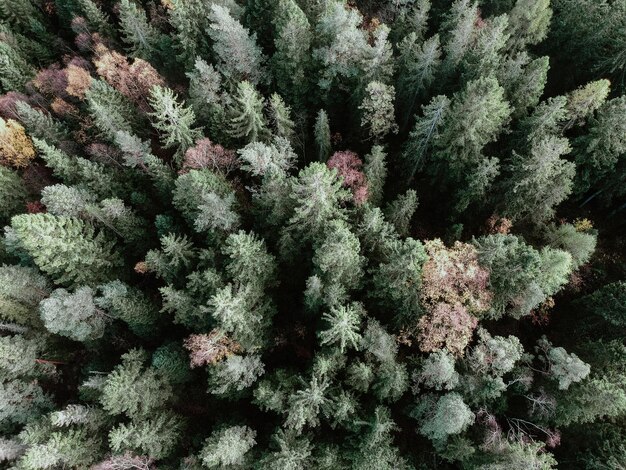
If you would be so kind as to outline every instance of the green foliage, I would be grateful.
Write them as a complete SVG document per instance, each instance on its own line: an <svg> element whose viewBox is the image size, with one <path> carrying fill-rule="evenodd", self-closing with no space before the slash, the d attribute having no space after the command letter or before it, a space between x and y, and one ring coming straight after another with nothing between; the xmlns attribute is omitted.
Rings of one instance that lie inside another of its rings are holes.
<svg viewBox="0 0 626 470"><path fill-rule="evenodd" d="M226 79L235 83L246 81L256 85L265 80L265 72L263 68L265 57L256 42L256 34L252 34L236 19L232 17L229 9L219 5L213 4L209 16L211 23L207 31L213 42L213 50L219 61L218 68Z"/></svg>
<svg viewBox="0 0 626 470"><path fill-rule="evenodd" d="M256 443L256 432L246 426L231 426L215 432L207 439L200 453L200 457L204 466L208 468L221 468L227 466L242 466L249 462L249 452Z"/></svg>
<svg viewBox="0 0 626 470"><path fill-rule="evenodd" d="M0 219L6 222L15 214L20 212L25 206L28 195L27 191L17 173L10 169L5 167L0 167Z"/></svg>
<svg viewBox="0 0 626 470"><path fill-rule="evenodd" d="M266 140L269 133L263 111L264 101L251 83L247 81L241 81L237 87L237 93L234 99L234 104L230 110L229 133L232 137L243 140L246 142L254 142L260 140Z"/></svg>
<svg viewBox="0 0 626 470"><path fill-rule="evenodd" d="M11 225L11 230L21 248L25 250L40 270L52 277L57 284L77 285L83 283L91 284L110 279L113 269L120 265L121 261L118 253L113 251L114 244L106 238L103 232L96 232L93 226L79 219L63 216L54 216L47 214L23 214L12 218Z"/></svg>
<svg viewBox="0 0 626 470"><path fill-rule="evenodd" d="M626 161L624 74L626 67L626 2L609 0L358 0L120 0L1 0L0 13L0 125L0 221L5 223L0 245L0 467L14 469L236 469L403 470L432 468L495 469L618 468L624 459L626 400L625 296L622 244Z"/></svg>
<svg viewBox="0 0 626 470"><path fill-rule="evenodd" d="M153 125L161 134L161 142L165 148L177 147L179 154L181 154L194 144L196 139L201 138L201 130L192 127L195 121L195 115L192 109L183 105L178 102L177 97L171 89L158 86L151 88L150 104L155 111L150 114L153 118Z"/></svg>
<svg viewBox="0 0 626 470"><path fill-rule="evenodd" d="M105 313L97 308L94 302L93 291L90 287L82 287L71 293L63 289L57 289L46 299L41 302L40 309L41 318L45 326L50 332L68 337L77 341L82 341L99 339L104 333L106 318Z"/></svg>
<svg viewBox="0 0 626 470"><path fill-rule="evenodd" d="M331 147L331 136L328 115L324 109L318 111L315 123L314 132L318 158L319 161L324 162L330 157Z"/></svg>

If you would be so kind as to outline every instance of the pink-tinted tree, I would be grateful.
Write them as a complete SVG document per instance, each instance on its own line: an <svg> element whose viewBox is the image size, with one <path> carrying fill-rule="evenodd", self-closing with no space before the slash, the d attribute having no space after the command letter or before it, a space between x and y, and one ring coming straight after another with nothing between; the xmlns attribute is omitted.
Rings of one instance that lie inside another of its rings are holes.
<svg viewBox="0 0 626 470"><path fill-rule="evenodd" d="M425 352L430 352L446 348L452 354L456 356L462 356L466 347L471 339L473 330L477 327L478 321L475 317L468 313L467 309L459 303L453 305L445 303L438 303L430 313L421 317L417 324L418 332L418 341L420 349Z"/></svg>
<svg viewBox="0 0 626 470"><path fill-rule="evenodd" d="M206 138L202 138L196 142L195 146L187 150L183 162L183 171L186 172L193 169L198 169L207 168L226 175L238 167L238 161L234 150L225 149L221 144L212 143L210 139Z"/></svg>
<svg viewBox="0 0 626 470"><path fill-rule="evenodd" d="M327 163L328 168L335 168L343 179L343 186L351 189L353 194L353 199L356 204L362 204L367 200L368 194L368 190L366 177L362 170L363 163L357 154L351 151L338 151L331 156Z"/></svg>

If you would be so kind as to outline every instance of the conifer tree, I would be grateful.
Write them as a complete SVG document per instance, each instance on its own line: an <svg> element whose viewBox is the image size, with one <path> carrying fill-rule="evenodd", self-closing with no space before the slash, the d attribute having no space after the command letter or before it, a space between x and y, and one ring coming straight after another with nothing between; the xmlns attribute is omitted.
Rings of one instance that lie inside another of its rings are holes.
<svg viewBox="0 0 626 470"><path fill-rule="evenodd" d="M246 426L232 426L215 432L207 439L201 451L200 455L203 465L209 468L219 468L223 466L245 465L249 460L249 452L256 443L256 432Z"/></svg>
<svg viewBox="0 0 626 470"><path fill-rule="evenodd" d="M270 98L269 104L270 112L270 120L272 124L274 135L281 137L293 142L295 130L294 129L295 125L291 117L291 110L285 103L279 94L274 93Z"/></svg>
<svg viewBox="0 0 626 470"><path fill-rule="evenodd" d="M299 5L295 0L280 0L277 4L273 21L276 32L274 43L276 51L272 57L272 67L277 83L277 87L280 93L287 98L287 101L298 109L302 109L307 99L307 91L309 87L309 79L307 75L310 69L310 50L313 37L309 21Z"/></svg>
<svg viewBox="0 0 626 470"><path fill-rule="evenodd" d="M409 190L404 194L399 196L386 208L386 216L393 225L398 233L402 236L408 235L410 230L410 222L418 205L417 193L413 190Z"/></svg>
<svg viewBox="0 0 626 470"><path fill-rule="evenodd" d="M225 7L213 4L209 16L211 23L207 31L213 42L213 50L219 61L218 68L225 78L233 83L245 81L255 85L265 81L265 71L263 67L265 57L256 42L256 34L251 34L239 21L232 17L230 11Z"/></svg>
<svg viewBox="0 0 626 470"><path fill-rule="evenodd" d="M587 84L568 94L566 107L568 114L568 120L564 127L567 129L575 125L581 124L597 110L605 102L610 90L610 82L607 80L598 80Z"/></svg>
<svg viewBox="0 0 626 470"><path fill-rule="evenodd" d="M295 204L295 209L289 221L289 225L305 238L315 237L323 232L328 222L334 219L343 219L345 212L341 204L351 198L350 193L341 187L341 183L337 177L337 172L316 161L300 171L297 179L292 182L292 198Z"/></svg>
<svg viewBox="0 0 626 470"><path fill-rule="evenodd" d="M263 113L264 101L251 83L247 81L241 81L237 87L237 93L234 98L234 102L230 112L229 134L236 139L241 139L247 142L263 141L268 137L268 131L266 121Z"/></svg>
<svg viewBox="0 0 626 470"><path fill-rule="evenodd" d="M10 169L2 166L0 169L0 220L6 222L14 215L24 209L28 195L27 191L17 173Z"/></svg>
<svg viewBox="0 0 626 470"><path fill-rule="evenodd" d="M161 34L153 25L149 23L145 11L132 0L121 0L119 4L119 14L122 37L133 57L140 57L146 59L151 59L156 57L162 39Z"/></svg>
<svg viewBox="0 0 626 470"><path fill-rule="evenodd" d="M403 158L405 159L408 170L409 179L413 178L416 172L422 170L427 158L427 153L438 136L440 127L443 124L450 105L450 100L446 97L441 95L433 98L429 104L422 106L423 117L417 118L413 129L410 134L403 153Z"/></svg>
<svg viewBox="0 0 626 470"><path fill-rule="evenodd" d="M509 15L509 41L510 47L520 49L528 45L533 45L542 41L547 35L553 13L548 0L517 0Z"/></svg>
<svg viewBox="0 0 626 470"><path fill-rule="evenodd" d="M383 200L383 193L387 172L386 155L382 146L377 145L372 148L370 154L366 155L365 159L364 172L367 180L368 200L374 207L380 205Z"/></svg>
<svg viewBox="0 0 626 470"><path fill-rule="evenodd" d="M24 214L13 217L11 221L11 229L19 244L33 259L38 268L53 278L56 283L72 285L97 282L110 278L113 269L121 264L119 254L113 251L113 243L107 239L101 231L97 233L92 225L75 218L63 216L54 216L47 214Z"/></svg>
<svg viewBox="0 0 626 470"><path fill-rule="evenodd" d="M90 287L80 287L73 294L63 289L58 289L52 292L51 296L40 303L40 313L46 329L54 333L66 336L77 341L84 341L98 339L103 336L107 318L107 315L94 304L93 291Z"/></svg>
<svg viewBox="0 0 626 470"><path fill-rule="evenodd" d="M530 151L530 157L521 156L514 153L509 170L510 174L509 178L503 183L507 189L507 193L505 197L505 214L514 219L522 219L527 218L536 223L548 220L553 216L556 206L571 194L576 165L561 158L571 150L567 139L550 136L537 142L533 142Z"/></svg>
<svg viewBox="0 0 626 470"><path fill-rule="evenodd" d="M421 44L416 33L412 32L403 39L400 45L399 69L397 86L399 107L401 111L401 122L403 129L407 125L411 117L418 99L422 97L432 84L441 63L441 49L439 36L435 35Z"/></svg>
<svg viewBox="0 0 626 470"><path fill-rule="evenodd" d="M318 111L315 123L314 130L315 141L317 150L318 160L322 162L326 161L330 155L331 149L331 136L328 116L325 110L322 109Z"/></svg>
<svg viewBox="0 0 626 470"><path fill-rule="evenodd" d="M178 98L170 88L156 86L151 89L149 98L150 104L154 110L150 115L153 119L153 125L161 134L161 142L165 148L169 148L176 147L179 154L182 155L201 135L200 129L193 127L195 120L195 115L192 109L178 102Z"/></svg>
<svg viewBox="0 0 626 470"><path fill-rule="evenodd" d="M368 130L370 137L376 141L380 141L389 133L396 133L398 128L394 120L394 111L393 104L395 97L395 91L393 86L387 86L382 83L373 81L368 84L365 91L366 95L360 107L363 113L363 117L361 122L361 126Z"/></svg>

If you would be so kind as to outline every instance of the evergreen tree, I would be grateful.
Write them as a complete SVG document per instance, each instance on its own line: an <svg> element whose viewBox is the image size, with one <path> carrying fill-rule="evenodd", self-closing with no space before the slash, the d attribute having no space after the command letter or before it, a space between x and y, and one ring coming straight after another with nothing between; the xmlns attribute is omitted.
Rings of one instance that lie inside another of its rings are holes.
<svg viewBox="0 0 626 470"><path fill-rule="evenodd" d="M504 214L514 219L522 219L526 218L535 223L543 222L550 219L554 214L556 206L565 199L571 193L575 171L575 165L559 157L570 152L570 147L567 139L550 136L533 143L530 152L530 157L521 156L514 153L509 170L511 176L502 183L507 190L504 203L505 207Z"/></svg>
<svg viewBox="0 0 626 470"><path fill-rule="evenodd" d="M0 220L5 222L9 220L11 216L20 212L25 206L28 195L27 191L17 173L10 169L5 167L0 167Z"/></svg>
<svg viewBox="0 0 626 470"><path fill-rule="evenodd" d="M70 293L64 289L58 289L52 292L49 298L42 301L40 305L40 312L43 323L50 332L66 336L77 341L84 341L98 339L103 335L106 324L107 314L95 306L92 288L87 287L77 288L74 293Z"/></svg>
<svg viewBox="0 0 626 470"><path fill-rule="evenodd" d="M422 97L432 84L441 64L441 49L439 36L435 35L421 44L416 32L412 32L404 38L400 44L399 66L397 88L399 106L401 110L401 118L402 128L406 127L411 117L418 99Z"/></svg>
<svg viewBox="0 0 626 470"><path fill-rule="evenodd" d="M363 113L361 124L363 128L368 130L370 137L376 141L380 141L389 133L396 133L398 128L394 121L394 111L393 102L395 98L395 91L393 86L387 86L382 83L373 81L369 83L366 88L366 95L360 107Z"/></svg>
<svg viewBox="0 0 626 470"><path fill-rule="evenodd" d="M249 460L249 452L256 443L256 432L246 426L232 426L215 432L207 439L200 453L200 457L204 466L208 468L219 468L226 466L245 465Z"/></svg>
<svg viewBox="0 0 626 470"><path fill-rule="evenodd" d="M132 0L121 0L119 7L119 15L122 39L127 46L133 57L139 57L149 59L156 57L162 41L161 33L149 22L145 11Z"/></svg>
<svg viewBox="0 0 626 470"><path fill-rule="evenodd" d="M113 269L121 264L119 254L113 251L113 245L102 232L97 233L92 225L75 218L63 216L54 216L47 214L24 214L13 217L11 224L11 230L20 245L33 259L40 270L52 277L57 284L64 284L73 285L98 282L110 278Z"/></svg>
<svg viewBox="0 0 626 470"><path fill-rule="evenodd" d="M230 111L231 115L228 132L232 137L243 140L247 142L253 142L266 139L268 135L268 131L266 121L263 113L264 101L251 83L247 81L243 81L238 84L237 90L237 94L234 99L234 104Z"/></svg>
<svg viewBox="0 0 626 470"><path fill-rule="evenodd" d="M295 124L291 117L291 110L285 103L279 94L274 93L270 98L269 104L270 110L270 118L274 132L274 135L281 137L293 142L294 138L294 130Z"/></svg>
<svg viewBox="0 0 626 470"><path fill-rule="evenodd" d="M213 41L213 50L219 61L218 68L225 78L234 83L245 81L255 85L265 81L265 71L263 67L265 57L256 42L256 34L252 34L235 19L227 8L213 4L209 18L211 22L207 32Z"/></svg>
<svg viewBox="0 0 626 470"><path fill-rule="evenodd" d="M318 160L322 162L326 161L330 155L331 149L331 137L328 116L324 109L318 111L315 123L314 132L316 146L317 150Z"/></svg>
<svg viewBox="0 0 626 470"><path fill-rule="evenodd" d="M281 0L277 3L273 21L276 32L274 43L276 51L272 57L272 68L277 83L276 85L280 93L287 98L288 102L298 109L302 108L308 99L307 94L309 87L309 79L307 75L311 66L310 51L312 40L312 35L310 23L303 11L294 0Z"/></svg>
<svg viewBox="0 0 626 470"><path fill-rule="evenodd" d="M154 110L150 115L153 119L153 125L157 130L161 132L161 142L165 148L169 148L176 147L180 156L202 135L200 129L192 127L195 121L195 115L192 109L179 103L177 97L171 89L158 86L151 88L150 97L150 104Z"/></svg>
<svg viewBox="0 0 626 470"><path fill-rule="evenodd" d="M377 145L372 148L370 154L366 155L365 160L364 171L367 180L368 200L371 205L376 206L380 205L383 200L383 192L387 174L386 155L382 146Z"/></svg>

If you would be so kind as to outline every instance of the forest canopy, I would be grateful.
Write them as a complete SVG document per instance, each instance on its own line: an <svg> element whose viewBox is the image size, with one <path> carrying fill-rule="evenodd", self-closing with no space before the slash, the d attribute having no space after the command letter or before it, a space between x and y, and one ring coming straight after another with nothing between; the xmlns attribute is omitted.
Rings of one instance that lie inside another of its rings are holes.
<svg viewBox="0 0 626 470"><path fill-rule="evenodd" d="M626 1L614 0L0 0L0 469L179 470L224 469L319 470L477 470L622 469L626 467L626 97Z"/></svg>

